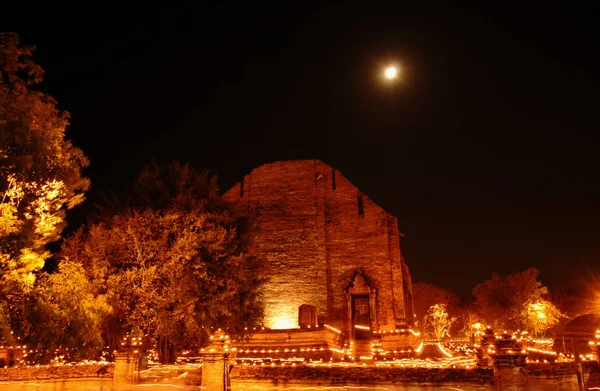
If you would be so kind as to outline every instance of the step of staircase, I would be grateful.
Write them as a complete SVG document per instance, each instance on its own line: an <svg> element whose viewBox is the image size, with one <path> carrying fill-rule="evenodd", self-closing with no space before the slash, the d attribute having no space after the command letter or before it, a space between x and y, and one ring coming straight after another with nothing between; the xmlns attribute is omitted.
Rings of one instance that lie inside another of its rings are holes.
<svg viewBox="0 0 600 391"><path fill-rule="evenodd" d="M371 340L355 340L353 343L353 356L355 360L359 360L364 361L373 359L371 349Z"/></svg>

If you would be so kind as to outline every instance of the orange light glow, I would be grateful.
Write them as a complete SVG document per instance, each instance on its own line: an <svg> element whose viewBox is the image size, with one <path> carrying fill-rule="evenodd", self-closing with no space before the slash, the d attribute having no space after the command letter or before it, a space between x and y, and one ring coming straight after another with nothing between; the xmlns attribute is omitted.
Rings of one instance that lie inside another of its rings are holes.
<svg viewBox="0 0 600 391"><path fill-rule="evenodd" d="M297 307L290 305L278 305L268 309L268 313L265 319L265 327L272 329L287 329L298 328L298 311Z"/></svg>
<svg viewBox="0 0 600 391"><path fill-rule="evenodd" d="M399 70L396 66L390 65L392 66L389 66L385 69L384 74L385 78L389 80L392 80L397 78Z"/></svg>

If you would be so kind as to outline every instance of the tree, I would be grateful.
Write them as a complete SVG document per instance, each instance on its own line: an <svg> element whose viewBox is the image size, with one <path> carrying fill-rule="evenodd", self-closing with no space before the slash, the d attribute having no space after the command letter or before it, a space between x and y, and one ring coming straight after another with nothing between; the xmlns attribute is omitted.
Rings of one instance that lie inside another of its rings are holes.
<svg viewBox="0 0 600 391"><path fill-rule="evenodd" d="M459 307L455 313L457 313L457 321L455 325L455 330L459 333L466 337L471 338L477 335L483 331L484 326L484 322L481 318L477 313L473 311L471 307Z"/></svg>
<svg viewBox="0 0 600 391"><path fill-rule="evenodd" d="M18 34L1 32L0 37L0 297L2 313L0 318L5 318L16 332L22 329L20 322L23 318L23 299L33 287L36 273L42 268L49 254L44 246L58 239L65 225L65 212L83 201L83 195L89 186L89 181L81 176L81 170L89 163L82 152L65 139L65 129L68 124L69 114L56 108L56 101L48 95L31 88L42 80L43 69L32 60L33 47L20 46Z"/></svg>
<svg viewBox="0 0 600 391"><path fill-rule="evenodd" d="M437 304L442 304L451 307L455 305L458 301L456 295L450 291L426 282L414 282L412 285L413 289L414 305L414 310L418 327L422 330L425 326L425 320L431 307Z"/></svg>
<svg viewBox="0 0 600 391"><path fill-rule="evenodd" d="M457 318L451 317L450 318L446 308L446 304L436 304L430 307L425 318L425 330L433 337L440 341L442 340L445 335L450 335L450 328Z"/></svg>
<svg viewBox="0 0 600 391"><path fill-rule="evenodd" d="M31 329L26 341L33 351L27 357L34 362L47 362L56 355L62 356L67 360L78 360L86 358L98 358L104 346L102 331L102 326L111 309L106 300L105 295L98 294L98 289L89 280L81 265L65 259L59 266L57 271L51 274L42 273L39 277L33 292L29 297L27 305L27 319Z"/></svg>
<svg viewBox="0 0 600 391"><path fill-rule="evenodd" d="M477 285L473 290L473 294L476 298L475 307L481 317L492 327L511 330L522 329L528 329L532 326L524 315L528 310L528 306L532 303L540 303L547 302L543 299L548 295L548 289L538 280L539 270L534 268L530 268L523 271L507 275L503 278L497 274L493 274L491 279Z"/></svg>
<svg viewBox="0 0 600 391"><path fill-rule="evenodd" d="M537 301L531 301L525 304L521 317L524 328L536 336L543 336L547 330L557 325L561 319L566 317L553 303L547 300L539 300Z"/></svg>
<svg viewBox="0 0 600 391"><path fill-rule="evenodd" d="M249 252L244 234L245 224L232 213L230 206L220 199L215 179L206 172L199 173L186 164L174 163L168 166L153 164L143 170L132 193L140 192L140 197L135 196L122 205L113 206L100 222L93 224L85 231L81 231L66 241L61 256L79 262L97 286L102 287L113 309L111 324L119 329L107 330L116 342L114 335L124 331L145 335L157 342L162 362L171 362L177 350L184 348L197 348L207 341L211 328L223 328L232 333L238 333L259 322L262 316L258 289L263 281L261 260Z"/></svg>

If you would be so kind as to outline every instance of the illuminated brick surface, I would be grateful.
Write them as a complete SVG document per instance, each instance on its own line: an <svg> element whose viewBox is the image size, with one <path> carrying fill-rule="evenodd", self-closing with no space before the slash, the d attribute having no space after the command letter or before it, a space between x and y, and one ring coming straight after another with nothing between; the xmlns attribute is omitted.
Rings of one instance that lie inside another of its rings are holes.
<svg viewBox="0 0 600 391"><path fill-rule="evenodd" d="M348 300L345 291L357 271L362 272L375 290L376 313L372 315L372 330L392 330L398 325L411 325L412 318L407 319L406 314L412 314L412 301L410 275L400 250L400 235L396 218L374 203L338 171L318 160L278 161L258 167L225 193L225 199L237 202L241 212L249 218L255 228L252 245L267 259L270 271L270 280L263 291L266 307L265 325L271 329L298 328L298 309L303 303L315 306L320 323L326 323L346 333L349 327Z"/></svg>

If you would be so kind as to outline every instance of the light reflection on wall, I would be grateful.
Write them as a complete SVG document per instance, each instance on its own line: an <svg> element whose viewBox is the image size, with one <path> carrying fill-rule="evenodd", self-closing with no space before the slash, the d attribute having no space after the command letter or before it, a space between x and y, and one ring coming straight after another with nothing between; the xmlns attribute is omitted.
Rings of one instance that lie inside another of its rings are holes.
<svg viewBox="0 0 600 391"><path fill-rule="evenodd" d="M291 305L276 304L278 305L273 305L265 307L265 327L272 329L285 329L298 328L298 307Z"/></svg>

